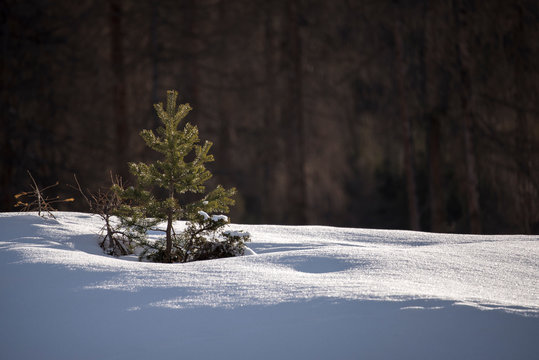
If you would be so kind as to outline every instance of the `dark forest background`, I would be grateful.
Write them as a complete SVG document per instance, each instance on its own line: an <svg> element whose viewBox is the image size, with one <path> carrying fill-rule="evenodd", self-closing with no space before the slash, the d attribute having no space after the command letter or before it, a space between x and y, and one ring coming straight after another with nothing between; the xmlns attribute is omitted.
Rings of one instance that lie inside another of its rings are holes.
<svg viewBox="0 0 539 360"><path fill-rule="evenodd" d="M535 0L358 1L209 0L3 1L1 5L1 38L0 211L13 211L13 195L27 188L29 169L41 185L61 184L52 190L69 197L74 172L84 187L92 189L109 185L109 171L128 177L126 162L149 160L154 156L138 135L140 130L159 126L151 104L165 100L166 89L178 89L181 102L189 102L194 108L187 120L199 126L201 138L213 141L212 183L238 187L237 205L231 214L234 223L326 224L359 227L415 229L445 232L500 233L539 233L539 3ZM61 209L86 210L80 200Z"/></svg>

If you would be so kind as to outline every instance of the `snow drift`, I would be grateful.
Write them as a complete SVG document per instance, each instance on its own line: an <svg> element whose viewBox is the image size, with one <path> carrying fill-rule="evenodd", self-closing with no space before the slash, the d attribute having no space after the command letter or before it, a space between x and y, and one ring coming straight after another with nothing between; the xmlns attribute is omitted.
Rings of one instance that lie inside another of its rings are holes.
<svg viewBox="0 0 539 360"><path fill-rule="evenodd" d="M180 264L139 263L135 257L114 258L103 254L97 244L100 218L88 214L59 212L56 219L45 219L29 213L0 213L0 358L80 359L215 358L223 359L284 358L296 359L419 358L534 358L539 356L539 236L479 236L308 226L241 225L252 237L250 256Z"/></svg>

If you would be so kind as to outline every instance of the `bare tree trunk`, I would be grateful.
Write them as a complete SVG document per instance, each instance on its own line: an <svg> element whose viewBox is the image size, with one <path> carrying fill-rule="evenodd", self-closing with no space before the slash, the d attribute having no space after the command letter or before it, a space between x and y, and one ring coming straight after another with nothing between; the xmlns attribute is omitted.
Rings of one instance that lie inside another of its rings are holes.
<svg viewBox="0 0 539 360"><path fill-rule="evenodd" d="M219 93L218 104L219 132L219 161L225 171L225 176L230 163L231 158L230 153L232 142L232 132L230 120L230 113L234 106L230 100L231 94L226 88L229 83L229 73L232 67L231 60L233 54L230 50L229 41L223 37L222 40L222 51L218 66L223 68L222 73L219 77ZM228 22L227 11L227 6L224 0L218 2L219 20L222 22L220 28L227 29Z"/></svg>
<svg viewBox="0 0 539 360"><path fill-rule="evenodd" d="M127 117L126 104L125 76L124 61L122 23L123 12L121 0L109 0L109 10L110 16L109 20L110 26L110 34L111 46L110 50L112 71L113 75L113 105L115 129L115 147L116 171L124 178L128 177L127 166L125 162L125 156L128 145L128 139L129 133Z"/></svg>
<svg viewBox="0 0 539 360"><path fill-rule="evenodd" d="M263 219L271 222L273 219L273 198L271 192L275 190L275 186L270 186L273 178L272 168L274 168L273 160L276 156L272 154L276 148L275 143L274 126L276 118L274 105L276 88L275 79L275 61L274 28L273 23L274 19L272 12L272 2L264 2L264 6L265 10L263 14L264 22L264 43L265 79L268 101L264 102L265 109L263 120L263 130L266 136L262 136L263 145L259 147L261 150L261 174L259 175L262 192L261 197L262 206L261 214Z"/></svg>
<svg viewBox="0 0 539 360"><path fill-rule="evenodd" d="M529 103L528 86L529 81L526 76L525 71L532 67L528 63L528 58L524 54L528 51L526 41L522 4L516 5L518 14L514 31L513 43L514 45L514 60L513 64L514 78L514 103L517 104L516 111L517 115L516 138L516 156L515 161L517 165L517 183L518 191L517 204L520 221L520 225L525 233L532 234L532 225L537 217L536 205L534 201L536 190L532 181L531 160L531 140L529 134L528 119L528 115L524 109L528 107Z"/></svg>
<svg viewBox="0 0 539 360"><path fill-rule="evenodd" d="M152 104L158 103L158 96L157 92L158 88L158 80L159 58L158 35L158 27L159 19L158 6L154 1L149 1L148 5L150 8L150 37L149 41L151 65L151 98ZM153 114L153 107L150 112Z"/></svg>
<svg viewBox="0 0 539 360"><path fill-rule="evenodd" d="M3 134L0 139L0 189L5 190L0 192L0 209L5 208L6 210L13 204L13 198L9 195L12 185L14 170L14 161L15 155L10 144L13 133L14 121L10 121L8 94L9 88L6 83L8 78L8 59L11 55L8 48L9 34L9 27L7 21L7 15L3 10L0 14L0 18L2 21L2 55L0 58L0 74L3 80L0 83L0 109L1 107L0 126Z"/></svg>
<svg viewBox="0 0 539 360"><path fill-rule="evenodd" d="M184 34L190 34L184 41L185 45L184 46L187 50L187 57L183 60L183 64L186 70L182 75L186 84L186 96L192 105L193 103L195 110L199 100L199 88L198 83L200 79L199 74L198 57L201 50L197 31L197 27L203 27L203 22L198 18L197 11L197 0L188 0L185 4L185 9L181 19L181 32ZM200 111L192 111L190 115L190 122L193 124L198 124Z"/></svg>
<svg viewBox="0 0 539 360"><path fill-rule="evenodd" d="M441 141L439 113L435 110L442 107L441 103L447 100L439 98L439 88L436 75L436 64L439 57L434 48L436 41L432 22L434 17L433 11L428 0L424 1L424 34L423 36L424 44L422 64L424 69L423 76L423 116L427 126L428 169L429 171L429 185L430 219L431 231L437 232L441 232L445 231L444 224L444 218L443 201L444 197L441 184L441 156L440 143Z"/></svg>
<svg viewBox="0 0 539 360"><path fill-rule="evenodd" d="M307 204L306 202L307 194L305 174L304 124L302 84L302 47L300 30L298 22L299 20L299 2L296 0L286 2L286 21L285 25L287 30L284 35L287 36L288 45L286 49L287 54L287 70L285 74L288 76L286 106L282 109L284 118L288 122L285 124L287 137L287 169L290 181L288 187L289 213L293 222L300 224L307 224L306 211Z"/></svg>
<svg viewBox="0 0 539 360"><path fill-rule="evenodd" d="M479 198L478 181L476 163L476 158L474 150L473 129L474 118L473 101L474 92L473 94L471 75L471 56L467 45L468 33L467 34L468 26L468 2L464 1L455 0L453 4L456 17L457 29L457 45L458 67L461 84L460 93L460 97L462 113L461 115L466 168L466 185L470 232L478 234L482 232Z"/></svg>
<svg viewBox="0 0 539 360"><path fill-rule="evenodd" d="M394 37L396 49L396 64L397 68L396 75L396 79L399 96L400 113L403 135L404 154L407 188L408 206L410 226L411 230L420 230L420 226L418 204L416 189L413 138L411 120L408 114L408 106L405 98L406 94L405 83L405 67L403 51L402 36L403 27L399 19L395 19L394 26Z"/></svg>
<svg viewBox="0 0 539 360"><path fill-rule="evenodd" d="M428 121L428 135L429 157L429 190L431 217L431 230L435 232L440 232L444 231L444 223L443 196L441 182L441 170L440 131L440 121L436 116L430 115Z"/></svg>
<svg viewBox="0 0 539 360"><path fill-rule="evenodd" d="M286 175L284 164L285 159L284 146L285 138L280 134L282 123L282 112L283 102L281 89L284 88L282 81L281 67L284 50L282 46L283 18L282 10L279 1L266 1L261 8L262 12L261 16L264 22L263 42L264 62L264 79L267 99L264 104L263 126L260 135L263 144L259 148L261 168L259 170L259 183L262 190L261 199L261 218L270 223L284 223L287 215L282 207L283 202L286 196L284 182Z"/></svg>

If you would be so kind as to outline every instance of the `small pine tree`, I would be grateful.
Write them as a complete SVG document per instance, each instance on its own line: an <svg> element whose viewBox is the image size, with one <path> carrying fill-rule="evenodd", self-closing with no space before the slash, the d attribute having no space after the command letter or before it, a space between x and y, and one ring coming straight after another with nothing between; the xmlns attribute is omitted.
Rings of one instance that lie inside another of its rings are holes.
<svg viewBox="0 0 539 360"><path fill-rule="evenodd" d="M227 213L234 202L231 198L237 191L233 188L227 190L219 185L212 191L194 201L187 201L186 193L203 194L205 191L205 183L213 176L204 164L215 159L209 153L212 143L206 140L201 146L197 127L187 122L181 130L179 125L192 108L187 104L177 105L178 92L167 90L167 101L165 108L162 103L154 105L157 114L163 125L157 129L157 135L151 130L142 130L141 135L148 147L162 155L162 159L152 163L129 163L130 172L137 178L137 186L125 189L118 188L127 203L118 213L122 222L129 224L140 233L140 229L148 229L155 226L158 222L166 222L164 243L140 242L146 249L153 248L149 257L156 261L167 262L181 262L193 260L188 256L193 250L187 247L195 241L187 231L177 235L174 226L174 221L182 219L189 220L191 228L203 222L200 212L208 213L217 212ZM229 223L224 221L212 224L212 231Z"/></svg>

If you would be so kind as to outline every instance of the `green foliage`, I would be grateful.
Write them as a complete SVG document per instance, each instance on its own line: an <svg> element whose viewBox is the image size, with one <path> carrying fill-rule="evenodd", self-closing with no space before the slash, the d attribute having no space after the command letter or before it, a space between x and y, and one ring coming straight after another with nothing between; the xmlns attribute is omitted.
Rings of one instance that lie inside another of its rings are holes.
<svg viewBox="0 0 539 360"><path fill-rule="evenodd" d="M200 195L198 199L186 201L184 194L204 194L207 190L205 184L212 176L211 172L205 167L205 163L214 161L213 155L209 154L212 144L209 140L200 145L197 127L187 123L180 129L180 125L191 109L189 104L177 105L176 100L178 95L176 91L167 91L167 102L165 107L161 102L154 106L162 125L155 132L151 130L142 130L141 136L148 147L162 155L161 159L153 163L129 163L129 170L137 179L137 185L126 189L119 187L115 189L124 201L117 213L123 226L130 229L129 235L144 248L141 257L160 262L182 262L216 257L204 253L223 248L216 232L228 223L228 221L213 221L206 218L208 213L227 213L235 201L231 198L236 192L234 188L226 189L219 185L205 195ZM165 237L155 242L149 241L146 236L148 230L159 230L157 223L166 222ZM181 233L177 234L174 227L174 221L182 219L189 220L187 229ZM236 246L243 247L243 242L222 237L228 245L227 249ZM230 251L222 251L223 255L235 252L239 254L243 250L238 248ZM206 217L201 217L202 212Z"/></svg>
<svg viewBox="0 0 539 360"><path fill-rule="evenodd" d="M159 262L186 262L222 258L243 255L246 242L250 241L250 233L239 231L222 231L223 227L228 224L228 219L222 215L213 217L206 216L201 216L195 221L188 222L185 230L178 235L174 234L172 241L173 246L169 256L166 252L166 239L163 238L156 241L143 240L138 244L144 248L139 258Z"/></svg>

